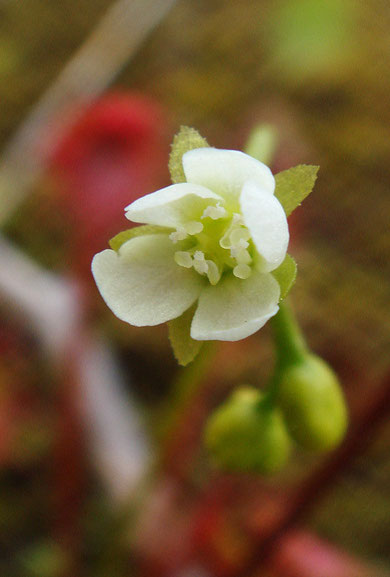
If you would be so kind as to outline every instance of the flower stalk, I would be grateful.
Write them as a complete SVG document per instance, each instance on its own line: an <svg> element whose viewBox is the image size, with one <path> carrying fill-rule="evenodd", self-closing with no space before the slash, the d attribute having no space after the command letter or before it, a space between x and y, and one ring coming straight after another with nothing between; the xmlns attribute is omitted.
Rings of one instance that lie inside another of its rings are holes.
<svg viewBox="0 0 390 577"><path fill-rule="evenodd" d="M276 348L277 362L277 366L280 371L285 366L302 361L305 356L308 352L308 348L305 341L303 334L289 304L285 301L280 303L278 313L272 318L271 323L273 331Z"/></svg>
<svg viewBox="0 0 390 577"><path fill-rule="evenodd" d="M275 344L275 349L276 359L274 371L265 388L265 392L264 396L259 403L259 410L272 410L277 403L280 381L283 372L288 366L302 362L308 353L308 349L302 331L288 302L284 301L280 303L278 313L272 318L271 322Z"/></svg>

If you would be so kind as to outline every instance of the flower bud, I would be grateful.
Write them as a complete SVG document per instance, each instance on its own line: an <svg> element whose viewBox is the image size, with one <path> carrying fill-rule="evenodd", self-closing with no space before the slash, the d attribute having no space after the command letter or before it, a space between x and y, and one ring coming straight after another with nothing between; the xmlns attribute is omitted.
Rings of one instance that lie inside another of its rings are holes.
<svg viewBox="0 0 390 577"><path fill-rule="evenodd" d="M290 440L286 431L280 410L261 404L262 396L258 390L250 387L242 387L232 395L230 399L223 405L210 417L205 430L205 442L215 464L222 469L233 471L242 471L264 473L271 473L281 468L287 460L290 448Z"/></svg>
<svg viewBox="0 0 390 577"><path fill-rule="evenodd" d="M279 385L278 401L283 413L288 430L292 438L304 448L317 451L328 450L337 445L343 438L347 424L347 412L341 388L335 374L325 362L315 355L308 354L298 362L289 365L283 369Z"/></svg>

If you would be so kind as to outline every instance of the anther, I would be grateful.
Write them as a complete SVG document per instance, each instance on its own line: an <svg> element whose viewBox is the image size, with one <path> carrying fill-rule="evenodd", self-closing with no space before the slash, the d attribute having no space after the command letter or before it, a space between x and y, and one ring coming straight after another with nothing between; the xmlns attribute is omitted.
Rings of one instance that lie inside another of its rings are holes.
<svg viewBox="0 0 390 577"><path fill-rule="evenodd" d="M238 213L233 213L233 218L232 220L233 224L242 225L244 224L242 215Z"/></svg>
<svg viewBox="0 0 390 577"><path fill-rule="evenodd" d="M194 254L194 258L193 263L194 269L200 274L206 274L208 271L208 265L205 259L204 253L201 251L196 251Z"/></svg>
<svg viewBox="0 0 390 577"><path fill-rule="evenodd" d="M180 227L174 232L170 233L169 237L170 239L173 243L177 243L179 241L186 239L188 235L186 231L182 228Z"/></svg>
<svg viewBox="0 0 390 577"><path fill-rule="evenodd" d="M246 279L250 277L252 272L251 268L246 264L238 264L233 270L233 274L238 278L242 279Z"/></svg>
<svg viewBox="0 0 390 577"><path fill-rule="evenodd" d="M191 256L188 252L182 251L177 251L174 255L174 259L177 264L185 268L191 268L193 264L193 261Z"/></svg>
<svg viewBox="0 0 390 577"><path fill-rule="evenodd" d="M231 229L229 229L221 239L220 238L219 244L222 248L227 249L231 248L231 242L230 237Z"/></svg>
<svg viewBox="0 0 390 577"><path fill-rule="evenodd" d="M197 221L190 221L184 225L184 230L190 235L194 235L200 233L203 229L203 225L201 222Z"/></svg>
<svg viewBox="0 0 390 577"><path fill-rule="evenodd" d="M206 262L208 266L207 275L208 278L211 285L216 285L219 281L221 277L221 273L218 267L215 262L211 260L207 260Z"/></svg>
<svg viewBox="0 0 390 577"><path fill-rule="evenodd" d="M221 206L218 202L216 206L209 205L206 209L205 209L201 218L205 218L209 217L213 220L217 220L226 216L227 212L224 207Z"/></svg>
<svg viewBox="0 0 390 577"><path fill-rule="evenodd" d="M250 234L248 229L244 228L234 228L230 234L230 239L232 247L233 246L241 245L243 248L247 248L248 244L247 242L246 245L247 246L243 246L242 243L248 241L250 238Z"/></svg>
<svg viewBox="0 0 390 577"><path fill-rule="evenodd" d="M231 254L232 258L235 258L238 264L248 264L252 261L250 254L246 249L240 248L235 247L231 249Z"/></svg>

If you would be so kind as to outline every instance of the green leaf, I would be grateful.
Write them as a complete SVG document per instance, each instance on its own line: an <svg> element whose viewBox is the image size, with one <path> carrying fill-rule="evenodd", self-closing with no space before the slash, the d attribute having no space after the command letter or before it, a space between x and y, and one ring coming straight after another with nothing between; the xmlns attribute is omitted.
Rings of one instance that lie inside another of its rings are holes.
<svg viewBox="0 0 390 577"><path fill-rule="evenodd" d="M118 251L123 244L129 240L136 237L145 235L162 233L166 234L170 233L173 229L165 227L154 225L142 225L128 229L119 233L108 241L110 246L113 250Z"/></svg>
<svg viewBox="0 0 390 577"><path fill-rule="evenodd" d="M193 128L185 126L182 126L178 134L174 138L171 151L168 165L172 181L174 184L179 183L186 182L185 176L182 163L183 154L191 150L199 148L209 147L209 145L205 139Z"/></svg>
<svg viewBox="0 0 390 577"><path fill-rule="evenodd" d="M185 366L194 360L194 359L198 354L204 342L192 339L190 335L190 328L196 305L194 305L179 317L168 322L169 339L175 356L180 365Z"/></svg>
<svg viewBox="0 0 390 577"><path fill-rule="evenodd" d="M280 285L281 294L279 299L282 300L285 298L292 287L295 281L297 272L297 266L295 261L289 254L285 254L287 255L282 263L276 270L272 271L272 274Z"/></svg>
<svg viewBox="0 0 390 577"><path fill-rule="evenodd" d="M283 206L287 216L291 214L296 207L300 205L305 198L309 195L313 188L317 177L319 166L311 165L298 165L275 175L276 186L275 191L275 195Z"/></svg>

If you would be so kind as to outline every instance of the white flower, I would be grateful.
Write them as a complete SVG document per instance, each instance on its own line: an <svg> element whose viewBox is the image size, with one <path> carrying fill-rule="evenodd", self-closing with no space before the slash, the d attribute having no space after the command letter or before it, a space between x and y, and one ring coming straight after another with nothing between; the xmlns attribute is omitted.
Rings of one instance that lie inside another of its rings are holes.
<svg viewBox="0 0 390 577"><path fill-rule="evenodd" d="M269 167L239 151L199 148L185 153L182 160L187 182L170 186L136 200L125 209L127 218L135 222L163 226L160 233L138 236L124 243L118 251L105 250L93 258L92 271L102 296L117 317L135 326L156 325L177 318L197 301L197 306L191 326L191 337L197 340L224 340L235 341L251 335L264 325L278 310L280 287L271 272L281 265L286 255L289 237L286 214L274 194L275 182Z"/></svg>

